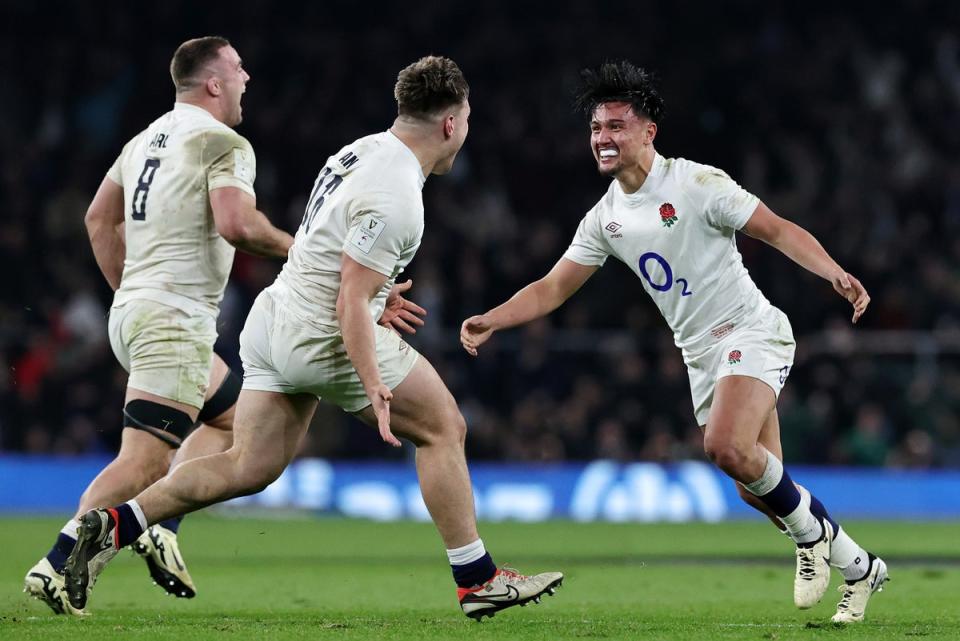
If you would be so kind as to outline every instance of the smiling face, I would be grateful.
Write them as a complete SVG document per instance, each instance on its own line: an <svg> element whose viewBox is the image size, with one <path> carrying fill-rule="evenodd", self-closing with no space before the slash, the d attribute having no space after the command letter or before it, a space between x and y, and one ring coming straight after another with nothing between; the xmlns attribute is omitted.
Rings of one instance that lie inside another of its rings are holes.
<svg viewBox="0 0 960 641"><path fill-rule="evenodd" d="M651 153L652 143L658 127L648 118L636 115L628 102L609 102L598 105L594 111L590 124L591 132L591 148L598 166L598 171L604 176L615 177L623 171L640 166L645 155Z"/></svg>

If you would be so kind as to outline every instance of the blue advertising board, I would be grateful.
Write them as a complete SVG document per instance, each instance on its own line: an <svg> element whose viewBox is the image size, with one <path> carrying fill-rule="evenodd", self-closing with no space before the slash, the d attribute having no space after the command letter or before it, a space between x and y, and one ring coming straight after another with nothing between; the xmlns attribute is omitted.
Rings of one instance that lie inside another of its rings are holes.
<svg viewBox="0 0 960 641"><path fill-rule="evenodd" d="M470 465L479 519L533 521L557 518L590 521L674 522L758 518L758 514L741 501L732 482L711 465L693 460L669 464L597 462L560 464L480 463ZM325 514L384 520L406 519L429 520L412 464L332 461L320 459L301 459L293 463L280 478L260 494L231 500L224 509L235 507L300 509ZM793 478L811 489L834 513L846 518L896 519L960 519L960 471L909 471L881 469L790 466ZM74 509L80 492L110 459L98 457L65 458L0 455L0 514L66 513Z"/></svg>

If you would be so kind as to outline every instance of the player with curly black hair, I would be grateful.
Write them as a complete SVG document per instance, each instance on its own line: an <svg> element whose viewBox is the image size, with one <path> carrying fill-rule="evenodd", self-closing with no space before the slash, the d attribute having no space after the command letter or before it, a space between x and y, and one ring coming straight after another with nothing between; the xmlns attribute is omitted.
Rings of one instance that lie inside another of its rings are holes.
<svg viewBox="0 0 960 641"><path fill-rule="evenodd" d="M808 608L820 601L830 582L830 565L838 567L846 580L834 622L861 621L869 597L888 579L886 563L857 545L807 490L794 484L783 465L776 401L793 364L795 343L788 318L765 298L750 277L734 242L737 230L767 242L801 266L827 280L853 307L854 324L865 311L871 299L860 282L837 264L809 232L778 216L721 170L680 158L665 158L653 147L665 106L649 72L623 60L583 71L574 104L590 117L590 143L600 174L615 178L601 200L583 218L568 250L547 275L524 288L501 306L463 322L461 333L462 346L472 355L497 330L513 327L549 314L579 289L610 255L619 258L634 271L670 326L688 369L696 420L704 429L704 448L711 461L737 482L740 495L783 527L798 546L794 598L797 607Z"/></svg>

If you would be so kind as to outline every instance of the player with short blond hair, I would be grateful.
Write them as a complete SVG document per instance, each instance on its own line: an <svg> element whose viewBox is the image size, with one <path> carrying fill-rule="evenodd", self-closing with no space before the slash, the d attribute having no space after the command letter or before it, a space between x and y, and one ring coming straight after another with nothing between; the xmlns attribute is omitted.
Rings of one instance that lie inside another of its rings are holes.
<svg viewBox="0 0 960 641"><path fill-rule="evenodd" d="M73 607L84 607L92 582L120 547L135 539L149 524L237 496L258 492L279 477L294 455L321 398L335 404L378 429L384 441L399 447L398 434L416 445L416 465L423 499L446 547L462 612L475 619L552 594L564 577L555 571L528 577L495 565L478 534L471 484L464 453L466 425L454 399L431 365L395 333L377 324L396 279L416 254L424 231L422 188L428 175L449 173L467 135L470 110L467 85L457 65L447 58L428 56L400 71L395 91L399 114L389 130L358 139L328 158L315 183L288 261L275 282L257 297L240 338L245 377L236 412L234 446L226 452L181 464L167 476L125 504L84 514L80 538L67 563L67 587Z"/></svg>
<svg viewBox="0 0 960 641"><path fill-rule="evenodd" d="M109 317L109 338L115 355L129 373L120 453L91 483L81 498L77 514L63 528L53 548L25 576L25 590L59 613L83 614L82 608L73 608L65 595L62 575L64 564L76 541L80 516L93 507L127 500L166 474L173 464L228 449L240 380L213 351L219 307L237 248L255 255L285 257L293 239L272 225L255 206L256 159L250 143L232 129L242 121L242 96L250 79L235 48L224 38L213 36L186 41L175 51L170 68L177 95L174 107L129 141L103 180L86 214L86 224L96 261L115 293ZM153 580L175 597L193 597L196 590L177 546L178 515L172 515L131 543L147 562Z"/></svg>

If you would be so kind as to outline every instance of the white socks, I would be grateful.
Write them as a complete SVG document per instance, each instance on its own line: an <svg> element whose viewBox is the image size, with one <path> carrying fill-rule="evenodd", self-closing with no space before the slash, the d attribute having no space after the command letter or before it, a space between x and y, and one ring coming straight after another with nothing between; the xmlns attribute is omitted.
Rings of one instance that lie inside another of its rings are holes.
<svg viewBox="0 0 960 641"><path fill-rule="evenodd" d="M79 523L76 519L72 519L66 523L60 532L65 535L75 540L78 538Z"/></svg>
<svg viewBox="0 0 960 641"><path fill-rule="evenodd" d="M818 519L812 514L808 503L803 501L791 480L790 486L798 495L799 501L797 507L787 515L778 515L793 540L799 544L809 543L818 540L823 534L823 529ZM767 463L763 473L758 480L743 485L745 489L763 500L764 496L774 491L782 481L785 473L782 462L775 456L767 450ZM775 511L775 506L765 501Z"/></svg>
<svg viewBox="0 0 960 641"><path fill-rule="evenodd" d="M145 531L148 527L147 520L141 508L135 499L131 499L125 503L130 507L137 519L142 531Z"/></svg>
<svg viewBox="0 0 960 641"><path fill-rule="evenodd" d="M486 553L482 539L478 539L474 542L458 548L446 550L450 565L464 565L482 558Z"/></svg>
<svg viewBox="0 0 960 641"><path fill-rule="evenodd" d="M835 535L831 548L830 565L838 568L846 580L852 581L862 579L868 572L870 563L868 553L861 547L841 528Z"/></svg>

